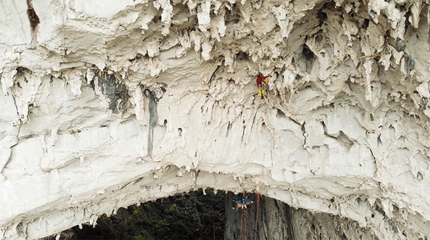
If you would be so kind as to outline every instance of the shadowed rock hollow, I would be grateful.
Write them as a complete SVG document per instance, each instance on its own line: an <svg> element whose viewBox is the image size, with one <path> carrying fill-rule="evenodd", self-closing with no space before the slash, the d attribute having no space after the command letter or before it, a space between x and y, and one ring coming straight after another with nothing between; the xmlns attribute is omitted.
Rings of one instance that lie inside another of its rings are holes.
<svg viewBox="0 0 430 240"><path fill-rule="evenodd" d="M430 9L427 1L390 0L336 1L164 1L140 0L107 1L59 0L17 1L0 0L0 71L1 77L0 112L0 236L7 239L43 237L86 222L93 224L102 213L110 214L119 208L199 188L211 187L221 190L237 192L254 190L296 208L308 209L323 220L326 212L351 220L350 226L363 228L378 239L424 239L430 236L429 161L429 111L428 107L430 71L428 67ZM261 100L256 94L255 77L260 72L270 76L268 100Z"/></svg>

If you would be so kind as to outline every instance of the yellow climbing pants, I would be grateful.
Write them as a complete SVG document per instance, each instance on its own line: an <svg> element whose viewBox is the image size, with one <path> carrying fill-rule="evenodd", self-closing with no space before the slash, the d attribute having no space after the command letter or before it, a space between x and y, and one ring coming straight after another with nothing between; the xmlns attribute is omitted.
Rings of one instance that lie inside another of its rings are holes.
<svg viewBox="0 0 430 240"><path fill-rule="evenodd" d="M260 87L258 91L258 96L262 97L266 95L266 92L264 88Z"/></svg>

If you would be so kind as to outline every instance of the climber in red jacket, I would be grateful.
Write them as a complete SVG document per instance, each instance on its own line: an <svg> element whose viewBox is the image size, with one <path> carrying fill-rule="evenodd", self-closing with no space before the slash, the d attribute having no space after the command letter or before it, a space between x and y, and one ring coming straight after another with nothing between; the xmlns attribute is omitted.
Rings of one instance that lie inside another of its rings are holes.
<svg viewBox="0 0 430 240"><path fill-rule="evenodd" d="M258 89L258 94L263 100L265 96L266 96L268 88L269 77L268 76L264 76L260 73L257 78L256 81Z"/></svg>

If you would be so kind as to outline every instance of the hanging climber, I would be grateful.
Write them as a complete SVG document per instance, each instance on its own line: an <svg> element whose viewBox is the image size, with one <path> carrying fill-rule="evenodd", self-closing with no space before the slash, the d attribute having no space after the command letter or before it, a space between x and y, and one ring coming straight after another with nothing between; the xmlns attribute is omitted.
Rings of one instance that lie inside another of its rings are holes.
<svg viewBox="0 0 430 240"><path fill-rule="evenodd" d="M234 210L239 209L247 209L247 206L253 203L254 203L247 195L246 198L244 196L242 199L238 200L233 200L233 205L232 209Z"/></svg>
<svg viewBox="0 0 430 240"><path fill-rule="evenodd" d="M264 76L260 73L257 78L256 81L258 89L258 96L259 96L263 99L267 94L269 78L269 76Z"/></svg>

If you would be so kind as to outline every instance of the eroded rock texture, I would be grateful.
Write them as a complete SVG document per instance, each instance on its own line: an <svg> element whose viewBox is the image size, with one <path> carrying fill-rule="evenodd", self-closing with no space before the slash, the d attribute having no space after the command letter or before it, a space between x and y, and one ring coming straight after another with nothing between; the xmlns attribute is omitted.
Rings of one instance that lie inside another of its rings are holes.
<svg viewBox="0 0 430 240"><path fill-rule="evenodd" d="M260 200L251 197L254 201L245 209L230 210L229 206L226 206L226 222L225 235L224 239L233 240L237 239L242 240L253 239L282 239L286 240L303 239L335 239L339 240L354 239L377 239L374 235L365 228L359 226L357 222L331 214L323 213L315 213L302 209L295 209L291 208L286 204L274 199L262 196ZM241 195L234 195L228 192L226 202L233 200L240 199Z"/></svg>
<svg viewBox="0 0 430 240"><path fill-rule="evenodd" d="M85 222L93 223L103 213L111 213L120 207L151 200L200 187L210 187L238 192L254 190L298 208L346 218L380 239L424 239L430 235L429 162L429 68L429 2L418 0L250 1L203 1L127 0L121 1L85 0L0 0L0 70L1 74L0 115L0 236L7 239L43 237ZM255 77L259 71L272 77L267 101L256 97Z"/></svg>

